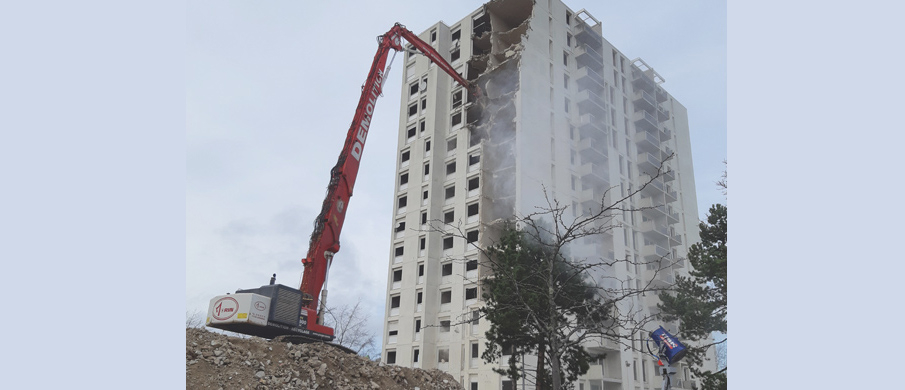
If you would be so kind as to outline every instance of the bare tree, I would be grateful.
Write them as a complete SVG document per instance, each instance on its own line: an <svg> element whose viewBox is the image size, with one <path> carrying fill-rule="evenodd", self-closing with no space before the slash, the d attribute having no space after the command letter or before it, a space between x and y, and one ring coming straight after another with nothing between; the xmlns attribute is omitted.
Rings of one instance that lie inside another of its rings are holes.
<svg viewBox="0 0 905 390"><path fill-rule="evenodd" d="M351 306L347 304L337 307L327 307L325 315L325 325L332 327L334 329L335 343L339 344L351 349L361 356L371 357L379 354L376 344L376 336L368 327L369 317L361 308L361 298L357 303Z"/></svg>
<svg viewBox="0 0 905 390"><path fill-rule="evenodd" d="M205 313L199 310L196 310L192 312L186 311L186 328L202 328L205 324Z"/></svg>

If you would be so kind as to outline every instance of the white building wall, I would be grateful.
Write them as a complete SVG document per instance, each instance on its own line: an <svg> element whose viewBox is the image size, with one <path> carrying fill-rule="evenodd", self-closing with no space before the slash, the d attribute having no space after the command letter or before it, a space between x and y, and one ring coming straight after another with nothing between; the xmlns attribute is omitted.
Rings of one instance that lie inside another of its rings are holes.
<svg viewBox="0 0 905 390"><path fill-rule="evenodd" d="M639 150L649 150L660 159L667 150L677 154L669 164L676 178L661 182L663 189L632 198L631 205L666 204L677 220L651 212L627 214L622 228L616 229L612 235L573 249L579 254L640 258L657 246L684 257L688 243L697 240L697 214L686 109L663 90L664 101L655 105L670 111L669 119L656 123L657 129L672 129L672 136L654 148L636 123L638 102L631 61L598 34L599 44L592 45L601 60L598 73L603 85L601 96L588 96L587 61L587 45L581 45L578 35L590 26L579 28L578 15L557 0L535 2L521 55L516 96L514 194L516 211L523 215L545 204L543 190L562 202L584 210L609 187L618 193L620 184L636 188L642 183L643 161ZM499 389L503 379L479 358L472 360L471 345L478 344L478 357L484 350L483 334L488 328L487 322L468 323L471 313L479 307L480 299L466 299L466 290L477 287L478 271L468 271L466 262L478 256L460 237L452 237L452 248L444 248L451 236L443 222L451 211L453 225L463 232L478 231L501 202L484 191L495 177L485 163L492 155L487 141L471 146L464 112L461 125L453 126L451 116L465 106L452 107L452 94L458 88L452 79L419 55L404 57L405 69L401 107L394 218L390 232L393 244L389 256L383 360L407 367L439 368L455 376L469 390L475 382L479 389ZM653 375L653 362L641 352L624 351L613 343L601 342L590 350L607 355L576 383L578 389L659 389L661 379ZM473 18L484 13L481 8L452 25L438 23L418 35L450 60L452 32L460 31L459 59L451 64L468 77L466 61L471 57ZM651 274L644 267L620 266L607 270L607 276L642 281ZM637 307L656 307L657 298L651 295L629 302ZM504 13L527 0L503 0L496 13ZM587 107L603 107L592 126L587 126ZM663 272L669 280L687 271L687 266ZM468 218L468 206L478 204L479 216ZM478 178L479 190L468 191L468 181ZM411 94L411 87L426 79L426 87ZM666 186L677 194L675 202L667 196ZM663 230L680 237L679 242L662 234ZM449 163L455 163L455 174L446 174ZM447 200L444 193L451 187L456 195ZM491 24L507 23L491 14ZM470 166L469 157L480 156L480 162ZM594 145L587 141L589 134L600 139ZM407 200L404 209L398 206L402 196ZM606 133L588 131L595 127ZM400 221L406 225L397 232ZM407 173L407 184L400 183ZM400 257L395 251L404 248Z"/></svg>

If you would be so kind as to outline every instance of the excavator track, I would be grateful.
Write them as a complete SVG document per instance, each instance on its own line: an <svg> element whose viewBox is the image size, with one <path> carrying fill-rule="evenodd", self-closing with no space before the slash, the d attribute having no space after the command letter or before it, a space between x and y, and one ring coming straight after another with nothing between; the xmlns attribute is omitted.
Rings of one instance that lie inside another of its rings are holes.
<svg viewBox="0 0 905 390"><path fill-rule="evenodd" d="M335 343L329 342L325 342L321 340L300 335L282 335L274 338L270 341L277 342L297 344L310 344L315 343L324 345L328 345L334 347L350 354L357 355L355 351L347 347Z"/></svg>

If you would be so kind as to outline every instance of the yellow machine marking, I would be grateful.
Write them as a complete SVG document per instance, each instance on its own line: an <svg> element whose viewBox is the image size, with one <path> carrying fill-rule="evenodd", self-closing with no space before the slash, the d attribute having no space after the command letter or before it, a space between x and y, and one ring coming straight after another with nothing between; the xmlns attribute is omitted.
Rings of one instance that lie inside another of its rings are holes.
<svg viewBox="0 0 905 390"><path fill-rule="evenodd" d="M239 313L238 316L239 319L242 319L247 318L248 313Z"/></svg>

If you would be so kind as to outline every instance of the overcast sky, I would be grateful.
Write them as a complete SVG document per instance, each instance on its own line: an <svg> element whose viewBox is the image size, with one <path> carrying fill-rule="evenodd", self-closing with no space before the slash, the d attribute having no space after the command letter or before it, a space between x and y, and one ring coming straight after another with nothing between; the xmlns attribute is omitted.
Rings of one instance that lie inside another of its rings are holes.
<svg viewBox="0 0 905 390"><path fill-rule="evenodd" d="M278 1L192 1L187 4L186 109L186 310L205 311L212 296L265 284L275 272L279 284L298 285L313 221L319 210L331 168L335 163L377 46L375 38L399 21L417 34L439 20L452 24L480 6L483 1L342 1L320 2ZM567 1L574 11L584 8L602 22L604 36L630 59L640 57L666 79L665 88L688 108L700 217L705 214L710 204L726 201L713 183L720 178L726 153L726 4L713 1L625 1ZM402 62L400 57L395 63L377 107L342 237L341 246L330 275L330 306L364 301L375 333L382 334L389 249Z"/></svg>

